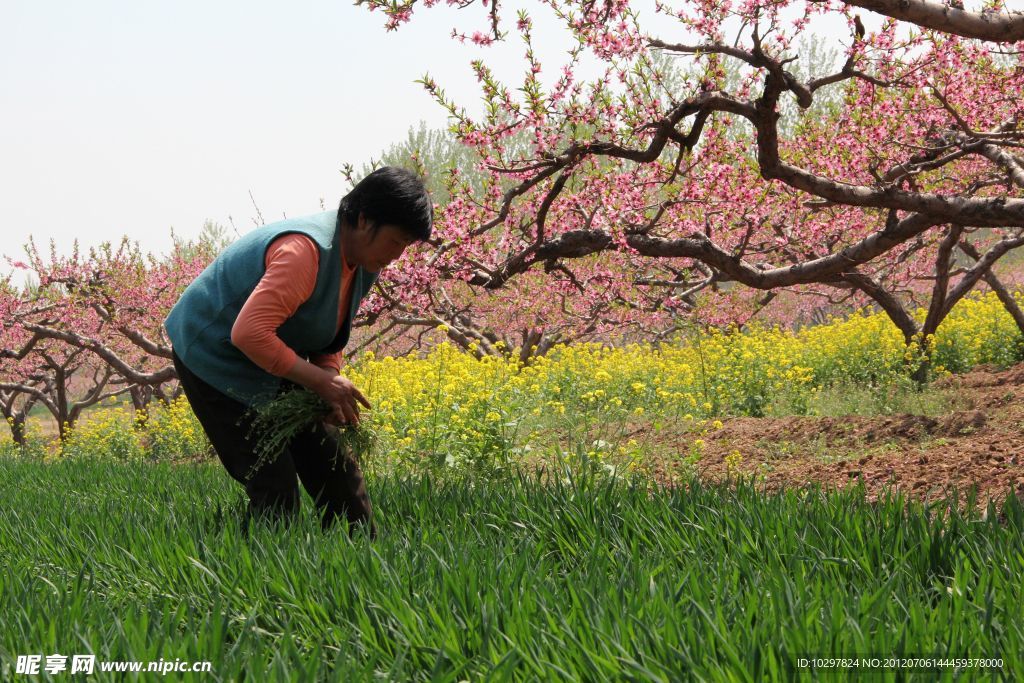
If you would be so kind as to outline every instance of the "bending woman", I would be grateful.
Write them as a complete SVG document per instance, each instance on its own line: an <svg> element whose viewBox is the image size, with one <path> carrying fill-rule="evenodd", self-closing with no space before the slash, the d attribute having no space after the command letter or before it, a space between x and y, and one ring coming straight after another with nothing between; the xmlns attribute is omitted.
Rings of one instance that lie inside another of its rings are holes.
<svg viewBox="0 0 1024 683"><path fill-rule="evenodd" d="M403 168L383 167L364 178L341 201L338 210L277 222L257 228L230 245L187 287L165 321L181 386L226 471L244 486L249 499L248 515L289 516L300 509L297 477L321 511L323 528L345 515L353 529L365 523L372 538L377 533L361 470L348 452L342 463L335 462L337 442L322 424L295 438L274 462L263 464L249 477L258 458L248 438L251 423L246 416L251 407L296 383L316 393L333 408L327 422L334 425L359 423L360 404L369 408L369 401L340 371L342 354L360 304L381 271L414 242L429 239L432 226L432 202L419 177Z"/></svg>

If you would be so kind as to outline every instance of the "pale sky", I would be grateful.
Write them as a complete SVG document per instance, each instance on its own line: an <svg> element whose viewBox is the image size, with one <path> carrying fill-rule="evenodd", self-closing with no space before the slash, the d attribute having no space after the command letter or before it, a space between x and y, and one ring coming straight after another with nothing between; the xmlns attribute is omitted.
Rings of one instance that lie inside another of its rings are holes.
<svg viewBox="0 0 1024 683"><path fill-rule="evenodd" d="M256 225L250 190L266 220L319 211L321 197L330 208L348 188L339 170L346 161L357 168L425 120L430 127L445 127L447 114L413 81L429 71L450 93L475 109L480 98L468 61L484 54L505 65L509 79L521 73L523 48L516 40L503 54L457 43L448 37L453 27L469 32L482 26L480 7L459 12L442 6L423 13L399 32L384 32L384 15L353 6L350 0L257 1L137 0L0 0L0 255L19 257L30 235L45 246L52 237L64 247L77 237L85 248L127 235L148 251L165 252L171 245L170 229L185 237L197 235L206 218L245 231Z"/></svg>
<svg viewBox="0 0 1024 683"><path fill-rule="evenodd" d="M385 33L383 15L352 6L351 0L90 0L0 0L0 256L19 258L30 235L45 247L53 237L65 252L76 237L85 248L126 235L150 252L165 253L172 243L170 229L185 237L195 237L207 219L245 231L256 225L251 192L266 221L320 211L320 199L334 207L348 187L339 171L346 161L358 168L424 121L431 127L445 127L447 114L414 81L428 71L458 101L479 112L480 92L468 62L482 56L513 89L522 80L524 47L512 29L507 44L484 49L450 39L453 26L468 33L486 26L480 4L461 11L442 6L422 12L398 32ZM541 78L550 84L559 75L569 41L540 2L503 3L506 22L514 22L516 5L529 7L535 22L535 46L545 68ZM0 257L0 274L10 272Z"/></svg>

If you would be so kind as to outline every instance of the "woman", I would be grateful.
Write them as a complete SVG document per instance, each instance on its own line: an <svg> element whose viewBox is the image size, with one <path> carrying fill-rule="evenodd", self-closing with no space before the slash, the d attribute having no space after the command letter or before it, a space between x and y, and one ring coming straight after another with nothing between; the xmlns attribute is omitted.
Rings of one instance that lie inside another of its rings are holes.
<svg viewBox="0 0 1024 683"><path fill-rule="evenodd" d="M316 393L332 407L329 424L358 424L360 405L371 407L364 395L340 373L341 351L349 339L351 323L379 271L398 258L410 244L430 238L433 203L418 176L403 169L384 166L364 178L341 200L339 210L276 222L253 230L225 249L184 292L165 322L181 386L223 465L234 479L243 484L249 499L249 516L268 514L275 517L296 513L300 499L296 475L316 503L325 529L344 514L353 529L367 523L371 538L377 534L361 470L348 453L344 462L333 466L338 444L322 424L295 438L281 456L249 475L258 458L249 440L248 410L296 383Z"/></svg>

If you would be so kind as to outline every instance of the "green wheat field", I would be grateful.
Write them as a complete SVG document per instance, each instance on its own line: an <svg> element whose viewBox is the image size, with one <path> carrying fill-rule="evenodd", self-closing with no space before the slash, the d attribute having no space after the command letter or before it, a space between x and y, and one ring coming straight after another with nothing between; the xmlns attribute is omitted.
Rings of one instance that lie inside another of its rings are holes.
<svg viewBox="0 0 1024 683"><path fill-rule="evenodd" d="M168 674L163 680L241 681L464 680L706 681L837 680L849 675L798 666L800 658L830 656L1002 658L1001 669L875 670L870 680L1024 680L1024 513L1016 497L971 517L893 497L869 504L857 487L833 493L815 489L769 494L747 484L654 490L568 469L546 480L519 470L491 480L440 481L380 475L368 481L381 536L373 542L339 527L323 533L304 493L302 517L290 527L261 523L244 534L240 524L241 492L216 463L175 465L82 458L46 463L28 458L0 459L0 680L31 680L13 671L18 654L94 654L99 660L210 660L212 673ZM34 676L35 680L153 680L144 674L64 674Z"/></svg>

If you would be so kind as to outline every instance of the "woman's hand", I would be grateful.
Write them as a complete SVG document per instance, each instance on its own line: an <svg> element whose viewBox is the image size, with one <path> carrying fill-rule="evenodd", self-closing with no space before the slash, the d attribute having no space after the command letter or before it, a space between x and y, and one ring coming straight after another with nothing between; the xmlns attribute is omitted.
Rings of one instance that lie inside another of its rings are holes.
<svg viewBox="0 0 1024 683"><path fill-rule="evenodd" d="M351 381L333 371L320 368L300 358L286 376L286 378L309 389L318 395L333 408L331 414L326 418L329 424L359 424L359 403L368 408L372 408L370 403Z"/></svg>
<svg viewBox="0 0 1024 683"><path fill-rule="evenodd" d="M331 374L329 381L316 391L333 409L331 414L327 416L326 421L330 424L337 426L348 424L359 424L360 403L367 408L371 408L371 404L353 383L344 376Z"/></svg>

